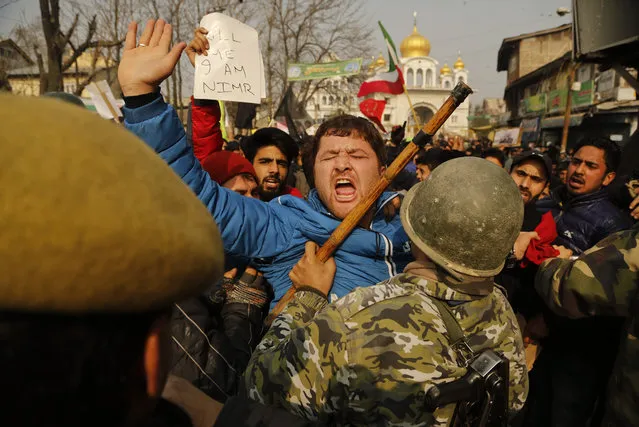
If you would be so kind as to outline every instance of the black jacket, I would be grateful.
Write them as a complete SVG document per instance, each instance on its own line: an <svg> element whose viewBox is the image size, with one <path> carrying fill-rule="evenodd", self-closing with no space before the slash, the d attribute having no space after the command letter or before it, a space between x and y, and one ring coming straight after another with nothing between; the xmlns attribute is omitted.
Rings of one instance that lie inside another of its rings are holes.
<svg viewBox="0 0 639 427"><path fill-rule="evenodd" d="M558 236L554 244L564 246L572 250L575 254L579 254L593 246L602 239L615 232L631 228L633 224L628 214L619 209L611 202L605 189L589 194L572 197L568 194L566 186L562 186L552 193L551 198L541 200L537 202L537 207L542 211L551 211L556 221Z"/></svg>
<svg viewBox="0 0 639 427"><path fill-rule="evenodd" d="M503 269L495 278L496 283L500 285L506 289L509 301L515 313L522 314L527 320L542 312L544 308L544 304L534 287L534 280L538 267L531 263L526 267L521 267L521 262L509 256ZM535 203L530 203L524 206L524 219L521 230L523 232L527 232L534 231L541 221L543 215L536 208Z"/></svg>
<svg viewBox="0 0 639 427"><path fill-rule="evenodd" d="M175 305L172 318L172 332L173 360L171 373L186 379L209 396L224 403L228 397L237 394L241 378L250 358L252 351L261 339L265 310L249 304L216 302L207 295L196 298L192 298Z"/></svg>

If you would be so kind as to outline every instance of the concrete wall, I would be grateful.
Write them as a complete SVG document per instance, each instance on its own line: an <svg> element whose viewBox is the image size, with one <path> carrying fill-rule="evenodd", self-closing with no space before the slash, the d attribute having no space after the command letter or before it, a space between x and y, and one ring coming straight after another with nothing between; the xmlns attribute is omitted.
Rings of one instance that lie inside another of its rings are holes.
<svg viewBox="0 0 639 427"><path fill-rule="evenodd" d="M519 46L518 74L517 78L521 77L560 57L572 49L572 34L570 28L563 31L525 39L521 40Z"/></svg>

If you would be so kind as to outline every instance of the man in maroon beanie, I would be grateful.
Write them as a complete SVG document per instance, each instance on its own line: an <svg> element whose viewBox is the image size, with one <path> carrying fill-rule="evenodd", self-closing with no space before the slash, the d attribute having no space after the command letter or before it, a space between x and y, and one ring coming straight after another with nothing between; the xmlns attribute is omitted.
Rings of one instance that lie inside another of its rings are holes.
<svg viewBox="0 0 639 427"><path fill-rule="evenodd" d="M257 177L253 166L248 160L239 154L227 151L219 151L211 154L202 161L202 167L210 176L215 181L224 187L244 196L251 198L259 198L257 187Z"/></svg>

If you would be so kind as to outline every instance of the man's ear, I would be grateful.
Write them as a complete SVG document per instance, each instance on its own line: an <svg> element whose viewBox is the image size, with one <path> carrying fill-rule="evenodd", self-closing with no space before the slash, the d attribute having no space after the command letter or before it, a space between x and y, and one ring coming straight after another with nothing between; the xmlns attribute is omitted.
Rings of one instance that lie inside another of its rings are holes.
<svg viewBox="0 0 639 427"><path fill-rule="evenodd" d="M602 185L605 186L609 185L615 178L616 176L616 172L608 172L603 181Z"/></svg>
<svg viewBox="0 0 639 427"><path fill-rule="evenodd" d="M144 368L146 377L147 393L150 397L160 397L164 388L168 372L167 365L169 363L170 351L168 332L169 321L167 316L162 316L154 322L147 336L145 344L144 361Z"/></svg>

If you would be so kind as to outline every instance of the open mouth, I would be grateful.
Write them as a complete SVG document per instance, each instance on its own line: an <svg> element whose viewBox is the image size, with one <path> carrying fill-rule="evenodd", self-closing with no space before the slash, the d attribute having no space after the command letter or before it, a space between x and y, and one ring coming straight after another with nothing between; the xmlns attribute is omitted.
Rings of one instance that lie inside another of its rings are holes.
<svg viewBox="0 0 639 427"><path fill-rule="evenodd" d="M569 179L569 184L574 187L578 187L584 185L585 182L584 181L581 177L577 177L573 176Z"/></svg>
<svg viewBox="0 0 639 427"><path fill-rule="evenodd" d="M341 178L336 180L335 187L335 193L337 201L342 202L348 202L353 201L356 197L356 187L350 179L346 178Z"/></svg>
<svg viewBox="0 0 639 427"><path fill-rule="evenodd" d="M278 179L274 178L265 178L263 181L264 187L265 189L270 190L276 190L278 189L280 185L280 181Z"/></svg>

